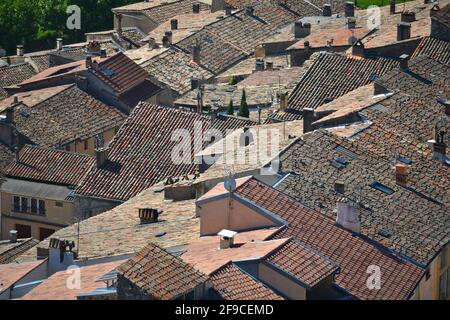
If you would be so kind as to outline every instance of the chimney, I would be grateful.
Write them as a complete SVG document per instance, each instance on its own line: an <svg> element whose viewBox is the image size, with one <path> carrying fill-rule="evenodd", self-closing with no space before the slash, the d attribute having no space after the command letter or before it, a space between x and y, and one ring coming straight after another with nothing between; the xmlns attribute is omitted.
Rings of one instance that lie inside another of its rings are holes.
<svg viewBox="0 0 450 320"><path fill-rule="evenodd" d="M150 49L154 49L156 46L156 42L154 38L150 37L149 39L148 37L148 46Z"/></svg>
<svg viewBox="0 0 450 320"><path fill-rule="evenodd" d="M139 208L138 211L140 222L141 225L147 224L154 223L158 222L158 218L161 212L159 210L151 208Z"/></svg>
<svg viewBox="0 0 450 320"><path fill-rule="evenodd" d="M217 234L220 236L220 240L219 249L221 250L231 248L234 244L234 237L238 233L230 230L224 229Z"/></svg>
<svg viewBox="0 0 450 320"><path fill-rule="evenodd" d="M17 45L16 50L17 48L16 53L16 55L19 56L23 56L24 54L24 49L23 45Z"/></svg>
<svg viewBox="0 0 450 320"><path fill-rule="evenodd" d="M171 29L172 30L177 30L178 28L178 20L176 19L172 19L171 21L170 19Z"/></svg>
<svg viewBox="0 0 450 320"><path fill-rule="evenodd" d="M197 64L200 64L201 57L200 56L200 47L198 45L194 45L193 47L192 45L192 51L191 53L192 57L192 61Z"/></svg>
<svg viewBox="0 0 450 320"><path fill-rule="evenodd" d="M108 160L108 149L106 148L99 148L95 150L96 161L96 165L98 169L102 168Z"/></svg>
<svg viewBox="0 0 450 320"><path fill-rule="evenodd" d="M10 239L10 243L16 243L17 241L17 235L18 231L16 230L10 230L9 233Z"/></svg>
<svg viewBox="0 0 450 320"><path fill-rule="evenodd" d="M354 3L352 2L347 1L345 4L345 9L344 7L345 13L345 17L354 17Z"/></svg>
<svg viewBox="0 0 450 320"><path fill-rule="evenodd" d="M309 52L310 48L310 44L309 41L305 41L304 43L304 47L306 52Z"/></svg>
<svg viewBox="0 0 450 320"><path fill-rule="evenodd" d="M169 47L172 43L172 32L170 31L166 31L165 34L162 39L162 44L164 48L165 48Z"/></svg>
<svg viewBox="0 0 450 320"><path fill-rule="evenodd" d="M344 194L345 192L345 185L344 183L340 181L336 181L334 186L335 190L335 192L339 193L340 194Z"/></svg>
<svg viewBox="0 0 450 320"><path fill-rule="evenodd" d="M62 50L63 46L63 39L61 38L57 38L56 41L56 50Z"/></svg>
<svg viewBox="0 0 450 320"><path fill-rule="evenodd" d="M280 111L285 111L288 106L288 93L282 93L280 96Z"/></svg>
<svg viewBox="0 0 450 320"><path fill-rule="evenodd" d="M353 44L352 49L352 55L356 56L363 57L365 56L364 45L360 40L358 40Z"/></svg>
<svg viewBox="0 0 450 320"><path fill-rule="evenodd" d="M323 16L326 17L331 17L332 15L332 11L331 4L324 4L323 9Z"/></svg>
<svg viewBox="0 0 450 320"><path fill-rule="evenodd" d="M195 78L191 78L191 90L194 90L199 88L199 79Z"/></svg>
<svg viewBox="0 0 450 320"><path fill-rule="evenodd" d="M390 14L395 14L396 10L396 0L390 0Z"/></svg>
<svg viewBox="0 0 450 320"><path fill-rule="evenodd" d="M255 67L255 71L264 71L264 67L265 65L264 59L260 58L257 58L256 60Z"/></svg>
<svg viewBox="0 0 450 320"><path fill-rule="evenodd" d="M122 14L118 13L120 14L116 14L117 27L116 28L116 33L121 36L122 34L122 16L123 18Z"/></svg>
<svg viewBox="0 0 450 320"><path fill-rule="evenodd" d="M80 75L76 75L75 82L78 88L81 90L86 92L88 88L88 81L87 77L82 76Z"/></svg>
<svg viewBox="0 0 450 320"><path fill-rule="evenodd" d="M298 21L294 23L294 34L295 38L303 38L308 36L311 32L311 24L309 23L303 23L300 21Z"/></svg>
<svg viewBox="0 0 450 320"><path fill-rule="evenodd" d="M75 253L72 251L76 243L65 240L61 240L54 238L50 238L49 249L48 266L48 270L50 275L63 270L67 270L68 267L74 264Z"/></svg>
<svg viewBox="0 0 450 320"><path fill-rule="evenodd" d="M336 223L346 229L352 232L356 233L360 233L360 223L359 210L357 206L351 201L347 198L343 197L337 201L337 212Z"/></svg>
<svg viewBox="0 0 450 320"><path fill-rule="evenodd" d="M92 57L91 55L87 55L85 60L86 64L86 68L92 68Z"/></svg>
<svg viewBox="0 0 450 320"><path fill-rule="evenodd" d="M405 186L407 182L408 171L408 167L404 164L396 164L395 167L395 173L396 183L399 185Z"/></svg>
<svg viewBox="0 0 450 320"><path fill-rule="evenodd" d="M315 113L314 109L308 108L304 108L303 111L303 132L306 133L314 130L314 128L312 124L315 120Z"/></svg>
<svg viewBox="0 0 450 320"><path fill-rule="evenodd" d="M254 14L254 10L253 6L246 6L245 9L245 15L250 16L248 17L252 17Z"/></svg>
<svg viewBox="0 0 450 320"><path fill-rule="evenodd" d="M356 29L356 18L352 17L351 17L347 19L347 28L350 29Z"/></svg>
<svg viewBox="0 0 450 320"><path fill-rule="evenodd" d="M399 22L401 23L397 24L397 41L400 41L405 40L410 38L411 32L411 24L404 22Z"/></svg>
<svg viewBox="0 0 450 320"><path fill-rule="evenodd" d="M6 117L5 122L8 124L14 124L14 110L13 106L12 106L5 108L5 113ZM16 103L16 99L17 97L15 95L14 100L14 104L12 105L15 105L18 101L18 99Z"/></svg>
<svg viewBox="0 0 450 320"><path fill-rule="evenodd" d="M232 13L232 7L228 5L226 5L225 12L226 16L230 16Z"/></svg>
<svg viewBox="0 0 450 320"><path fill-rule="evenodd" d="M271 62L267 61L266 64L266 70L273 70L273 62Z"/></svg>
<svg viewBox="0 0 450 320"><path fill-rule="evenodd" d="M440 98L437 99L437 102L441 104L445 107L445 112L446 116L450 116L450 101L448 99L440 97Z"/></svg>
<svg viewBox="0 0 450 320"><path fill-rule="evenodd" d="M104 48L100 50L100 56L101 58L105 58L107 57L107 53L106 48L105 50Z"/></svg>
<svg viewBox="0 0 450 320"><path fill-rule="evenodd" d="M200 11L200 5L199 3L195 3L194 5L193 3L193 13L199 13Z"/></svg>
<svg viewBox="0 0 450 320"><path fill-rule="evenodd" d="M415 13L411 11L403 11L401 14L401 22L403 22L410 23L415 21Z"/></svg>
<svg viewBox="0 0 450 320"><path fill-rule="evenodd" d="M399 57L400 63L400 69L403 70L407 70L408 68L409 55L405 54L403 54Z"/></svg>
<svg viewBox="0 0 450 320"><path fill-rule="evenodd" d="M432 145L432 149L433 153L432 158L441 162L444 163L446 162L446 132L443 130L438 129L437 125L436 124L434 131L435 139L430 141L429 141Z"/></svg>

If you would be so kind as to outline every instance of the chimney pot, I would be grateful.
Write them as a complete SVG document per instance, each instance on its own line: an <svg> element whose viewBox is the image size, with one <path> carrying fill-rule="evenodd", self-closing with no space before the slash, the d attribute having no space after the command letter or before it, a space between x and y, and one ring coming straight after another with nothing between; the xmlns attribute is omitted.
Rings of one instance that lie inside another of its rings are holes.
<svg viewBox="0 0 450 320"><path fill-rule="evenodd" d="M266 70L273 70L273 62L271 62L267 61L266 64Z"/></svg>
<svg viewBox="0 0 450 320"><path fill-rule="evenodd" d="M232 7L228 5L226 5L225 12L226 15L229 16L232 14Z"/></svg>
<svg viewBox="0 0 450 320"><path fill-rule="evenodd" d="M159 210L151 208L139 208L138 211L139 216L140 220L140 224L147 224L154 223L158 222L158 218L161 213Z"/></svg>
<svg viewBox="0 0 450 320"><path fill-rule="evenodd" d="M348 29L356 29L356 19L353 17L351 17L347 19L347 25Z"/></svg>
<svg viewBox="0 0 450 320"><path fill-rule="evenodd" d="M396 0L390 0L390 14L395 14L396 10Z"/></svg>
<svg viewBox="0 0 450 320"><path fill-rule="evenodd" d="M253 6L246 6L245 9L245 14L248 16L252 17L254 14L254 10Z"/></svg>
<svg viewBox="0 0 450 320"><path fill-rule="evenodd" d="M332 15L332 11L331 4L324 4L323 9L323 16L327 17L331 17Z"/></svg>
<svg viewBox="0 0 450 320"><path fill-rule="evenodd" d="M396 183L399 185L406 185L407 181L408 172L408 168L406 165L402 164L396 164L395 167L395 173Z"/></svg>
<svg viewBox="0 0 450 320"><path fill-rule="evenodd" d="M195 78L191 78L191 89L194 90L199 88L199 79Z"/></svg>
<svg viewBox="0 0 450 320"><path fill-rule="evenodd" d="M404 22L399 22L401 23L397 24L397 41L400 41L405 40L410 38L411 34L411 24Z"/></svg>
<svg viewBox="0 0 450 320"><path fill-rule="evenodd" d="M399 57L400 63L400 69L405 70L409 69L408 68L409 55L405 54L404 54Z"/></svg>
<svg viewBox="0 0 450 320"><path fill-rule="evenodd" d="M303 111L303 129L304 133L306 133L314 130L314 128L312 124L315 120L315 113L314 109L308 108L304 108Z"/></svg>
<svg viewBox="0 0 450 320"><path fill-rule="evenodd" d="M198 45L194 45L193 47L192 45L192 53L191 51L192 57L192 61L197 64L200 64L200 47Z"/></svg>
<svg viewBox="0 0 450 320"><path fill-rule="evenodd" d="M95 150L96 160L96 165L98 169L102 168L108 160L108 149L106 148L99 148Z"/></svg>
<svg viewBox="0 0 450 320"><path fill-rule="evenodd" d="M104 49L101 49L100 53L100 57L102 58L106 58L107 57L107 53L106 49L102 48Z"/></svg>
<svg viewBox="0 0 450 320"><path fill-rule="evenodd" d="M194 5L193 3L193 13L199 13L200 11L200 5L199 3L195 3Z"/></svg>
<svg viewBox="0 0 450 320"><path fill-rule="evenodd" d="M10 239L10 243L16 243L17 241L17 237L18 231L16 230L10 230L9 233Z"/></svg>
<svg viewBox="0 0 450 320"><path fill-rule="evenodd" d="M24 54L24 49L23 45L17 45L17 50L16 55L19 56L23 56Z"/></svg>
<svg viewBox="0 0 450 320"><path fill-rule="evenodd" d="M345 192L345 185L344 183L340 181L336 181L335 184L335 190L337 193L344 194Z"/></svg>
<svg viewBox="0 0 450 320"><path fill-rule="evenodd" d="M356 56L363 57L365 56L364 45L361 41L358 40L353 44L352 49L352 55Z"/></svg>
<svg viewBox="0 0 450 320"><path fill-rule="evenodd" d="M86 55L86 68L92 68L92 56L88 55L87 57Z"/></svg>
<svg viewBox="0 0 450 320"><path fill-rule="evenodd" d="M303 23L300 21L298 21L294 23L294 34L295 38L303 38L308 36L311 32L311 24L309 23Z"/></svg>
<svg viewBox="0 0 450 320"><path fill-rule="evenodd" d="M63 46L63 39L61 38L57 38L56 43L56 50L62 50Z"/></svg>
<svg viewBox="0 0 450 320"><path fill-rule="evenodd" d="M148 47L152 49L156 47L156 42L154 38L150 37L149 39L148 37Z"/></svg>
<svg viewBox="0 0 450 320"><path fill-rule="evenodd" d="M354 3L352 2L346 2L345 5L345 17L354 17Z"/></svg>
<svg viewBox="0 0 450 320"><path fill-rule="evenodd" d="M401 22L403 22L410 23L415 21L415 13L411 11L405 11L401 13Z"/></svg>
<svg viewBox="0 0 450 320"><path fill-rule="evenodd" d="M7 107L5 111L6 118L5 120L7 124L14 124L14 109L11 105L10 107Z"/></svg>
<svg viewBox="0 0 450 320"><path fill-rule="evenodd" d="M220 250L231 248L234 244L234 237L238 233L230 230L223 229L223 230L218 233L218 234L220 237L220 242L219 249L222 249Z"/></svg>
<svg viewBox="0 0 450 320"><path fill-rule="evenodd" d="M265 62L264 61L262 58L257 58L256 60L255 67L255 71L264 71Z"/></svg>
<svg viewBox="0 0 450 320"><path fill-rule="evenodd" d="M172 19L170 22L171 26L171 30L177 30L178 28L178 20L176 19Z"/></svg>

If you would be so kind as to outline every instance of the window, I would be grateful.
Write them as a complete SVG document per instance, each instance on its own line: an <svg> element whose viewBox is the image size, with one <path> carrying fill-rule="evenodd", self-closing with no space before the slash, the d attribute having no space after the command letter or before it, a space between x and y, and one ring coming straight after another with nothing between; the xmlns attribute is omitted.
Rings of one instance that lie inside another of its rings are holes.
<svg viewBox="0 0 450 320"><path fill-rule="evenodd" d="M371 187L386 194L390 195L394 193L394 190L379 182L376 181L372 183L371 182L370 187Z"/></svg>
<svg viewBox="0 0 450 320"><path fill-rule="evenodd" d="M21 198L21 205L20 212L27 212L28 210L28 198L22 197Z"/></svg>
<svg viewBox="0 0 450 320"><path fill-rule="evenodd" d="M39 214L44 215L45 215L46 211L45 205L45 201L44 200L40 200L38 201L39 207Z"/></svg>
<svg viewBox="0 0 450 320"><path fill-rule="evenodd" d="M14 196L13 199L13 211L18 212L20 211L20 197L16 196Z"/></svg>
<svg viewBox="0 0 450 320"><path fill-rule="evenodd" d="M56 230L44 228L40 228L39 235L39 240L42 241L51 236L55 231Z"/></svg>
<svg viewBox="0 0 450 320"><path fill-rule="evenodd" d="M63 207L64 206L63 202L56 201L55 203L55 207Z"/></svg>
<svg viewBox="0 0 450 320"><path fill-rule="evenodd" d="M35 215L38 211L38 203L36 199L31 199L31 213L35 213Z"/></svg>
<svg viewBox="0 0 450 320"><path fill-rule="evenodd" d="M31 238L31 226L19 224L17 224L16 223L15 228L17 231L17 235L18 239Z"/></svg>

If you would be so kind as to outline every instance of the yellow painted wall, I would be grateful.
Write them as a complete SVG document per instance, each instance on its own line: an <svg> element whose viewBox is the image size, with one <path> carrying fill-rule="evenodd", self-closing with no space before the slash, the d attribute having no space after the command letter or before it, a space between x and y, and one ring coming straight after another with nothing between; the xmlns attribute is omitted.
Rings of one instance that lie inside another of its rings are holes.
<svg viewBox="0 0 450 320"><path fill-rule="evenodd" d="M258 278L269 285L281 292L286 296L294 300L306 300L306 289L296 283L290 279L280 273L265 265L261 263L258 266Z"/></svg>
<svg viewBox="0 0 450 320"><path fill-rule="evenodd" d="M228 199L219 199L219 200L206 203L197 208L197 213L200 217L200 231L201 235L211 235L216 234L222 230L227 229L235 231L239 231L264 227L277 226L273 221L249 208L236 200L232 200L232 208L230 211L230 224L228 221Z"/></svg>
<svg viewBox="0 0 450 320"><path fill-rule="evenodd" d="M434 259L430 266L430 276L428 280L424 277L420 282L418 287L415 292L413 299L426 300L436 300L440 299L440 279L441 275L445 274L449 268L450 254L450 246L447 244L446 250L442 250L441 254ZM440 262L445 261L445 256L447 257L446 262L443 266ZM450 297L450 293L447 292L447 301ZM450 282L450 279L446 280Z"/></svg>
<svg viewBox="0 0 450 320"><path fill-rule="evenodd" d="M70 152L74 152L76 153L94 155L95 153L95 137L91 137L85 140L78 140L76 141L63 146L63 149ZM113 128L109 130L108 130L103 133L103 138L106 146L112 139L113 139L118 129L119 128ZM85 149L85 142L87 142L87 149Z"/></svg>
<svg viewBox="0 0 450 320"><path fill-rule="evenodd" d="M9 231L15 229L15 225L19 224L31 226L32 237L39 240L39 228L44 228L58 230L62 228L52 224L63 225L69 225L74 223L74 218L75 210L74 203L66 201L57 201L63 203L63 207L59 207L55 206L55 200L47 199L36 199L45 201L46 212L45 216L33 214L15 212L12 210L13 206L13 195L8 193L1 193L1 239L9 239ZM21 196L19 193L14 195ZM23 195L30 199L31 197Z"/></svg>

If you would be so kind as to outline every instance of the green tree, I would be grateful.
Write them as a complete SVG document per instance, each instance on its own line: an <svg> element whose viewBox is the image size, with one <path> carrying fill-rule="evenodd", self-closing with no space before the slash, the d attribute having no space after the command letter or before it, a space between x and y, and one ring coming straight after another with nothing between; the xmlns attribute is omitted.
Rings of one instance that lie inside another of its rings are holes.
<svg viewBox="0 0 450 320"><path fill-rule="evenodd" d="M227 110L227 114L230 115L234 115L234 109L233 102L230 98L230 100Z"/></svg>
<svg viewBox="0 0 450 320"><path fill-rule="evenodd" d="M249 117L249 113L248 106L246 99L246 93L244 88L243 90L240 105L239 111L238 115L241 117L245 117L247 118Z"/></svg>

